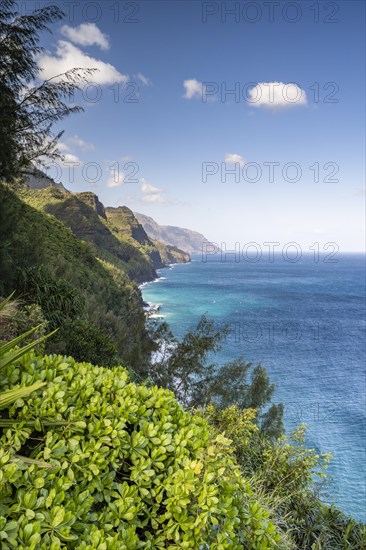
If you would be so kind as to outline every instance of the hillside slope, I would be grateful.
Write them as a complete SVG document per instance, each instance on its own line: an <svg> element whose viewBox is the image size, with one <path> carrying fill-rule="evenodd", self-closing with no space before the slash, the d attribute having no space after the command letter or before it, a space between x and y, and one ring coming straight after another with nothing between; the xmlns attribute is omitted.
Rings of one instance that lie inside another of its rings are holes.
<svg viewBox="0 0 366 550"><path fill-rule="evenodd" d="M64 187L62 183L58 183L42 171L33 166L22 172L22 178L26 185L31 189L42 189L50 187L56 188L65 193L69 193L69 191Z"/></svg>
<svg viewBox="0 0 366 550"><path fill-rule="evenodd" d="M161 258L164 264L168 265L176 263L190 263L190 254L184 251L173 245L166 244L160 241L154 240L152 238L152 241L158 250Z"/></svg>
<svg viewBox="0 0 366 550"><path fill-rule="evenodd" d="M156 279L156 270L167 265L161 257L158 249L148 236L131 211L127 207L105 208L94 193L90 192L64 194L61 190L49 187L45 189L28 189L20 192L22 199L32 206L56 217L80 239L89 242L93 247L98 257L109 262L125 272L130 278L139 283ZM176 251L176 261L186 261L185 253Z"/></svg>
<svg viewBox="0 0 366 550"><path fill-rule="evenodd" d="M77 227L80 222L80 233L87 239L91 221L95 222L92 228L94 242L110 244L109 230L98 219L91 216L92 208L73 196L66 198L68 208L63 209L64 218L62 222L52 216L46 215L39 206L39 211L26 203L5 185L0 185L0 201L1 205L0 224L1 239L0 252L0 295L6 295L16 289L18 296L29 303L38 303L51 326L62 326L56 343L53 339L54 350L71 354L70 343L75 334L79 335L78 345L82 345L85 361L91 348L95 343L95 336L101 336L103 346L115 348L118 360L123 360L129 365L141 364L148 355L150 343L145 330L145 322L141 294L135 282L131 281L123 267L126 263L106 251L104 259L98 253L102 248L79 239L64 223ZM140 252L128 244L127 255L133 250L136 258L139 273L154 275L154 268L146 261L143 265ZM57 199L48 209L55 211L60 208L59 189L49 189L33 192L47 198L54 193ZM118 240L111 236L117 249Z"/></svg>
<svg viewBox="0 0 366 550"><path fill-rule="evenodd" d="M116 208L107 207L106 210L108 225L116 236L121 239L136 245L137 242L141 246L152 261L155 269L161 268L173 263L186 263L190 261L189 254L178 248L164 243L152 240L147 234L142 226L137 219L132 211L127 206L120 206Z"/></svg>
<svg viewBox="0 0 366 550"><path fill-rule="evenodd" d="M146 232L151 239L160 241L167 244L175 246L188 253L202 253L202 244L210 242L208 239L198 232L183 228L172 226L159 225L153 218L140 213L134 212L134 214L143 227Z"/></svg>
<svg viewBox="0 0 366 550"><path fill-rule="evenodd" d="M23 200L32 206L53 216L59 220L74 233L77 238L90 243L94 247L94 252L98 257L111 263L126 273L129 277L137 282L153 280L156 276L156 271L150 259L138 248L124 241L123 242L116 238L108 227L104 208L94 193L65 194L53 188L25 191L21 193Z"/></svg>

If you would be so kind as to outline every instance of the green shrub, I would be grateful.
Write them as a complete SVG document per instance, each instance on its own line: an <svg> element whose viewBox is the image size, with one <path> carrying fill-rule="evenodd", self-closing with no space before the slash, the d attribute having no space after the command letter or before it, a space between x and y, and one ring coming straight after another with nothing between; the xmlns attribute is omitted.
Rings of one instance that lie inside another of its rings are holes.
<svg viewBox="0 0 366 550"><path fill-rule="evenodd" d="M197 549L206 550L286 548L268 517L268 512L259 505L248 483L243 479L231 453L231 442L222 435L216 435L203 418L186 413L170 391L131 383L126 370L120 367L106 369L59 356L36 357L33 353L22 360L18 368L7 368L1 384L2 388L30 385L40 381L47 381L47 386L32 394L26 401L18 400L7 411L8 415L23 422L5 429L0 441L0 534L2 549L55 550L60 548L112 550L157 549ZM40 462L28 464L15 459L17 453ZM63 420L69 424L46 428L47 423Z"/></svg>
<svg viewBox="0 0 366 550"><path fill-rule="evenodd" d="M48 323L43 314L42 310L38 304L25 304L21 301L13 299L7 303L5 307L0 312L0 341L7 342L29 331L34 327L39 327L24 342L25 344L38 339L45 335ZM44 352L44 341L35 348L40 352ZM0 297L0 308L2 303Z"/></svg>
<svg viewBox="0 0 366 550"><path fill-rule="evenodd" d="M45 340L49 336L43 336L37 340L32 340L32 336L41 328L39 326L31 329L27 332L5 343L0 343L0 372L17 361L29 351ZM11 387L4 391L0 391L0 409L6 409L17 400L27 396L34 391L44 386L47 383L43 381L38 381L30 386L22 386L15 388ZM1 302L0 303L0 319L11 303L12 294ZM19 349L19 344L25 342L30 337L30 342ZM10 419L10 425L12 425L12 421ZM13 311L12 307L9 311Z"/></svg>
<svg viewBox="0 0 366 550"><path fill-rule="evenodd" d="M20 288L35 302L40 305L45 316L48 320L52 328L57 328L63 324L66 320L73 319L82 314L84 307L84 301L82 297L75 287L66 280L62 278L56 278L46 266L42 265L40 266L20 270Z"/></svg>
<svg viewBox="0 0 366 550"><path fill-rule="evenodd" d="M242 409L236 405L222 410L211 405L204 410L197 411L213 425L217 431L223 431L232 441L232 447L238 463L243 473L255 489L258 500L263 506L271 511L271 517L276 517L276 525L281 526L293 548L299 550L366 550L366 526L347 516L341 511L322 502L318 495L319 476L326 484L325 471L331 455L324 453L318 454L316 450L306 448L304 442L305 426L300 426L287 437L282 437L275 441L263 433L252 422L256 412L252 409Z"/></svg>
<svg viewBox="0 0 366 550"><path fill-rule="evenodd" d="M51 352L62 353L73 357L78 361L85 361L100 365L101 364L108 367L118 364L117 355L117 347L113 340L101 329L84 320L69 320L64 323L59 331L50 342L48 348Z"/></svg>

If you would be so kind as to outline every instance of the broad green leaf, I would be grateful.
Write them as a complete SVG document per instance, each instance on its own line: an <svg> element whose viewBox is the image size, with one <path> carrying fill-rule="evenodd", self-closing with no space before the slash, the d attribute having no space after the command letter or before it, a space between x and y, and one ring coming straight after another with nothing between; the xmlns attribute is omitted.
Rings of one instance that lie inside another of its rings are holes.
<svg viewBox="0 0 366 550"><path fill-rule="evenodd" d="M40 343L54 334L59 329L56 329L50 333L36 340L36 341L32 342L21 348L12 352L8 352L1 358L3 354L3 348L8 345L12 344L11 348L15 345L13 340L0 348L0 369L1 369L13 362L17 360ZM25 334L33 333L38 327ZM25 335L22 335L22 340L24 339Z"/></svg>
<svg viewBox="0 0 366 550"><path fill-rule="evenodd" d="M2 392L0 395L0 409L7 407L16 400L27 396L34 391L35 391L46 385L46 382L40 382L28 387L19 388Z"/></svg>

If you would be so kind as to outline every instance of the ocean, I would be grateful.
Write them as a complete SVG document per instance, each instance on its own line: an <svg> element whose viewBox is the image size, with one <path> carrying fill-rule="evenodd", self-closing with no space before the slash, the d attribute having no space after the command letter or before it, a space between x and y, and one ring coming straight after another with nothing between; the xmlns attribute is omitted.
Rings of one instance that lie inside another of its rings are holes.
<svg viewBox="0 0 366 550"><path fill-rule="evenodd" d="M308 425L306 445L323 452L331 452L334 457L328 470L333 478L323 492L324 501L335 502L340 509L359 520L366 521L366 451L365 304L365 256L361 254L339 254L335 257L317 257L311 254L303 255L300 261L292 262L278 254L255 262L242 259L236 263L234 256L227 256L224 262L218 253L204 262L200 255L193 255L191 264L178 264L159 271L159 279L141 286L145 302L160 308L156 314L168 322L174 334L179 337L196 324L202 314L206 314L220 324L229 324L230 332L216 358L218 365L243 355L247 362L263 364L276 388L274 402L284 402L286 433L303 422Z"/></svg>

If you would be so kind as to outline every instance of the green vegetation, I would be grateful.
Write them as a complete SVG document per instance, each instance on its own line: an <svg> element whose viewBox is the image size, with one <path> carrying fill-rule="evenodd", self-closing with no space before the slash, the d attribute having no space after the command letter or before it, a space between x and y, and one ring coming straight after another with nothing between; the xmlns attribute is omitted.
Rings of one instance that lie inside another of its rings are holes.
<svg viewBox="0 0 366 550"><path fill-rule="evenodd" d="M2 206L0 221L1 244L0 249L0 294L7 295L15 289L26 304L38 304L51 329L60 327L60 332L47 342L47 350L79 356L80 344L75 344L76 329L83 342L90 340L93 331L99 330L101 347L99 356L97 350L91 354L84 348L83 360L89 359L99 363L105 359L105 348L113 343L117 350L118 359L133 368L146 362L151 348L151 343L146 330L141 295L135 283L131 281L124 271L112 264L100 261L95 254L95 250L90 244L77 239L63 223L54 218L36 210L22 201L6 185L0 185L0 199ZM83 327L86 334L80 335Z"/></svg>
<svg viewBox="0 0 366 550"><path fill-rule="evenodd" d="M0 180L5 179L10 181L17 177L22 169L29 166L32 161L37 159L41 162L45 155L50 159L61 157L57 147L58 140L63 132L53 134L52 129L55 124L72 113L84 110L79 106L70 106L69 101L79 87L94 71L88 69L74 68L41 83L38 77L38 56L44 50L39 44L40 33L49 29L49 24L59 21L64 15L60 8L55 5L49 5L36 10L31 14L22 15L18 11L17 3L13 0L2 0L0 8L0 170Z"/></svg>
<svg viewBox="0 0 366 550"><path fill-rule="evenodd" d="M6 343L0 345L0 370L4 369L9 365L20 359L22 356L45 340L49 336L44 336L34 341L30 342L20 349L17 348L18 344L25 341L36 333L40 326L36 326L28 331ZM12 388L6 391L0 392L0 409L5 408L17 400L27 396L34 391L44 386L45 382L38 382L31 385L14 389ZM12 295L11 295L0 303L0 321L3 317L10 302Z"/></svg>
<svg viewBox="0 0 366 550"><path fill-rule="evenodd" d="M166 265L177 263L188 263L190 260L190 255L177 247L172 245L167 244L154 240L151 242L153 242L159 253L161 258L162 262Z"/></svg>
<svg viewBox="0 0 366 550"><path fill-rule="evenodd" d="M154 265L148 256L136 246L125 240L118 239L109 228L103 205L93 193L66 194L54 188L25 191L21 192L21 198L34 207L42 210L58 219L75 234L77 238L90 243L96 256L113 264L126 273L129 277L137 282L142 282L154 279L156 275Z"/></svg>
<svg viewBox="0 0 366 550"><path fill-rule="evenodd" d="M281 537L230 455L230 441L222 435L216 435L205 421L184 411L171 392L155 387L137 386L129 381L127 372L119 367L110 370L58 356L38 357L31 354L16 368L8 367L1 386L48 383L41 391L31 395L26 402L19 400L9 409L9 416L18 422L6 429L1 440L1 477L0 534L4 550L15 548L39 549L76 548L103 548L132 550L136 548L273 548ZM14 457L18 452L32 459L31 465L21 463ZM44 423L66 421L66 425L45 427ZM26 425L38 419L37 425Z"/></svg>
<svg viewBox="0 0 366 550"><path fill-rule="evenodd" d="M270 382L265 369L260 364L255 367L241 358L220 366L213 362L207 363L220 348L222 341L227 334L227 328L218 328L212 320L203 315L196 326L179 340L175 338L166 323L152 323L150 330L154 341L159 352L154 361L147 363L145 370L140 367L139 371L143 379L148 379L153 383L172 390L180 401L186 408L205 407L213 403L218 409L224 409L235 403L241 409L252 409L256 411L255 420L261 431L270 439L280 437L283 433L283 405L270 404L275 388Z"/></svg>
<svg viewBox="0 0 366 550"><path fill-rule="evenodd" d="M105 208L94 193L86 192L76 194L63 192L56 188L50 187L45 189L29 190L22 188L18 192L22 199L31 206L54 216L61 221L80 239L92 243L96 256L115 265L127 274L130 278L139 283L151 280L157 277L155 270L174 262L189 261L189 255L173 247L151 241L128 207Z"/></svg>
<svg viewBox="0 0 366 550"><path fill-rule="evenodd" d="M191 261L189 255L178 248L167 245L161 242L155 241L149 238L142 226L138 221L132 211L124 205L117 208L107 207L106 211L108 226L119 240L126 241L138 247L152 261L155 270L173 263L183 263Z"/></svg>
<svg viewBox="0 0 366 550"><path fill-rule="evenodd" d="M317 486L326 480L326 469L331 457L328 453L319 454L313 449L306 448L304 444L305 425L300 426L287 438L283 436L274 441L255 425L256 409L242 409L236 405L221 410L209 405L205 411L199 411L211 425L216 427L217 432L224 431L231 440L232 449L243 474L260 497L262 504L269 509L287 535L291 548L299 550L366 550L366 526L347 516L333 506L326 505L319 499Z"/></svg>
<svg viewBox="0 0 366 550"><path fill-rule="evenodd" d="M366 533L364 527L316 499L312 479L315 474L322 475L322 466L328 457L303 448L301 428L295 433L292 442L283 438L273 444L263 436L254 421L256 410L235 407L219 410L211 406L192 413L185 412L171 391L132 383L126 370L120 367L106 369L60 356L37 356L32 352L2 370L1 391L39 385L25 401L21 398L7 406L0 423L4 428L0 446L0 536L4 550L16 548L45 550L62 548L127 550L140 549L282 549L327 550L351 548L361 550L366 548Z"/></svg>
<svg viewBox="0 0 366 550"><path fill-rule="evenodd" d="M156 278L155 266L164 266L158 250L132 215L125 219L118 208L111 221L107 219L104 208L93 193L67 194L53 187L33 191L19 185L16 195L8 186L0 184L0 197L3 207L0 223L2 239L0 247L0 294L7 294L15 289L28 307L40 307L39 313L49 324L50 328L60 327L60 331L47 345L47 351L69 354L79 360L84 360L109 366L123 362L137 369L146 364L153 344L146 330L141 295L136 283ZM180 259L186 255L178 250L175 255ZM38 246L31 245L35 237ZM163 249L171 248L162 245Z"/></svg>
<svg viewBox="0 0 366 550"><path fill-rule="evenodd" d="M124 206L116 208L106 208L106 224L110 231L119 243L127 243L135 247L143 256L146 260L150 262L154 269L158 269L164 266L159 254L155 247L141 226L138 222L129 208ZM147 279L145 276L145 282Z"/></svg>
<svg viewBox="0 0 366 550"><path fill-rule="evenodd" d="M0 9L0 180L11 182L18 195L5 183L0 183L0 294L11 296L0 300L0 543L3 550L56 550L60 549L145 550L240 550L366 550L366 528L317 498L317 479L323 479L329 456L304 447L304 427L300 427L287 439L283 434L283 406L271 404L274 389L263 366L252 366L241 358L220 367L210 362L226 334L205 317L179 341L165 324L147 323L137 283L155 277L155 269L168 261L187 261L187 255L174 247L152 241L128 208L105 209L93 193L70 194L61 189L26 190L18 179L20 170L42 154L57 155L57 137L51 135L52 124L72 112L62 100L74 91L83 73L76 69L61 76L61 82L34 86L39 32L62 16L57 6L39 9L32 15L18 16L13 0L3 0Z"/></svg>
<svg viewBox="0 0 366 550"><path fill-rule="evenodd" d="M7 342L29 331L35 327L37 327L35 331L25 340L26 344L45 335L48 324L44 316L41 308L36 304L32 304L28 305L19 300L12 299L12 300L7 299L0 302L0 340ZM38 343L36 348L44 350L43 344Z"/></svg>

